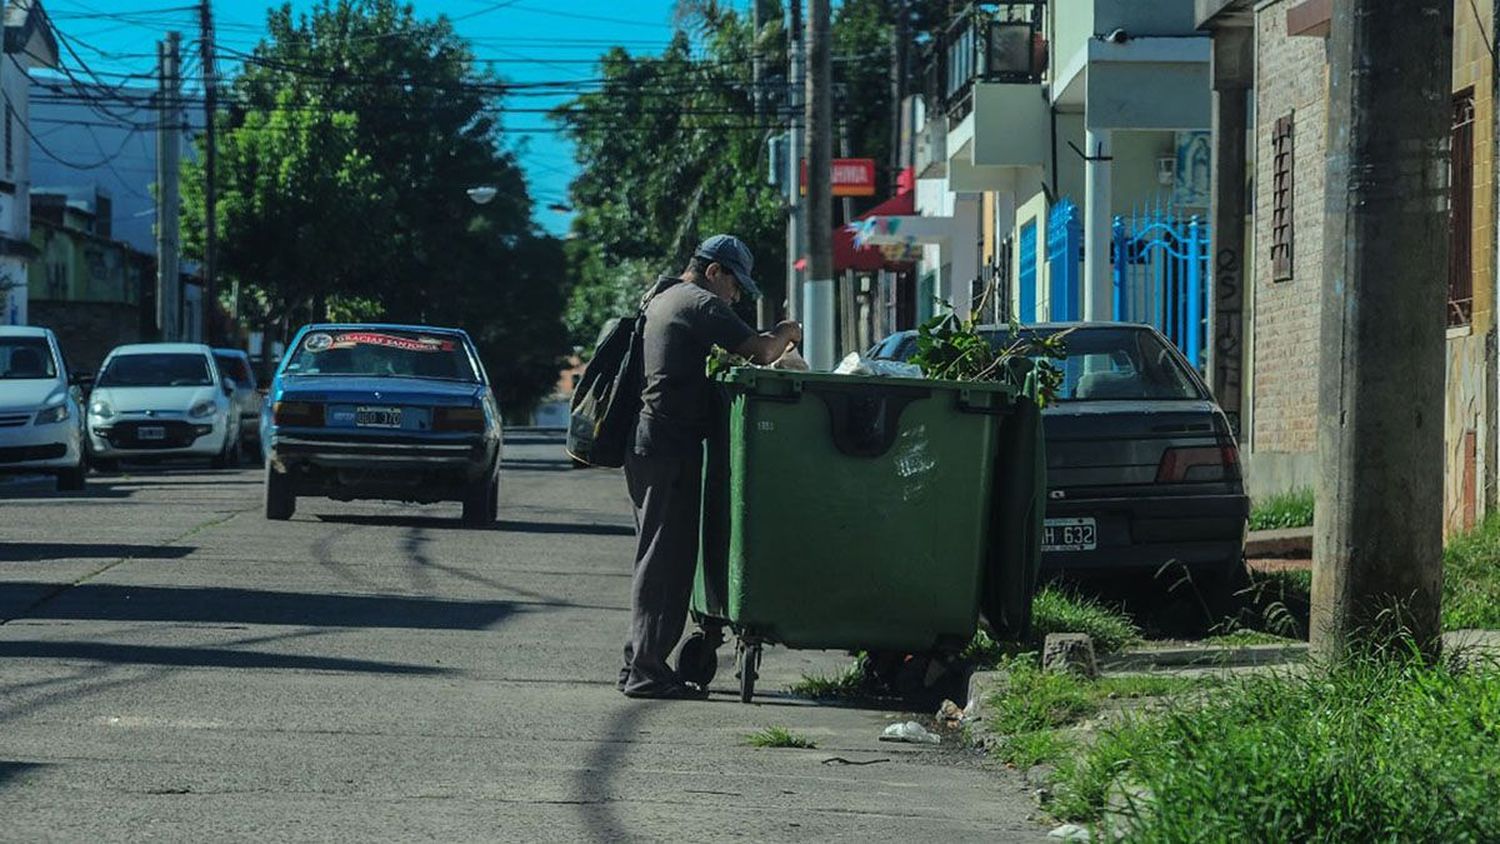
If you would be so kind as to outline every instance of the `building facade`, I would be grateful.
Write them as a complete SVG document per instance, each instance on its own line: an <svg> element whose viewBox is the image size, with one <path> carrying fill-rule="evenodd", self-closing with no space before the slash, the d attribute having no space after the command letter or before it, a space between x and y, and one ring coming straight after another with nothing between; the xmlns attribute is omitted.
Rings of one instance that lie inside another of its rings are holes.
<svg viewBox="0 0 1500 844"><path fill-rule="evenodd" d="M35 254L31 244L29 208L30 172L29 71L36 68L55 68L58 64L58 47L45 14L38 0L6 0L3 13L3 50L5 61L0 64L0 102L3 106L0 159L0 324L28 324L29 299L28 264Z"/></svg>
<svg viewBox="0 0 1500 844"><path fill-rule="evenodd" d="M1321 331L1328 108L1328 43L1332 6L1330 0L1197 0L1198 21L1214 36L1216 57L1242 42L1251 45L1249 138L1242 161L1231 162L1250 179L1245 203L1224 196L1226 217L1243 220L1247 231L1243 281L1228 291L1243 305L1243 370L1241 447L1246 453L1247 486L1259 497L1317 484L1317 362L1324 339ZM1495 506L1497 460L1495 321L1496 251L1494 153L1494 80L1497 67L1487 34L1494 31L1494 5L1455 0L1449 177L1451 218L1447 302L1448 319L1445 424L1445 529L1450 533L1468 529ZM1235 68L1215 69L1215 85L1235 75ZM1221 191L1231 179L1217 179Z"/></svg>

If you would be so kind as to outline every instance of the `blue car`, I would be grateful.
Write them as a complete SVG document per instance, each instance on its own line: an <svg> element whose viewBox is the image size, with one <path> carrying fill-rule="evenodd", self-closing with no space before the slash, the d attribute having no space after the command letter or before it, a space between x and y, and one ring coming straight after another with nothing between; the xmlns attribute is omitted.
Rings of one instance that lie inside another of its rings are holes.
<svg viewBox="0 0 1500 844"><path fill-rule="evenodd" d="M298 496L320 496L342 501L370 499L426 503L460 501L464 525L479 526L495 522L498 508L498 472L502 450L502 426L496 398L470 338L462 330L386 324L317 324L301 328L275 374L260 420L265 463L264 504L267 519L286 520L294 514Z"/></svg>

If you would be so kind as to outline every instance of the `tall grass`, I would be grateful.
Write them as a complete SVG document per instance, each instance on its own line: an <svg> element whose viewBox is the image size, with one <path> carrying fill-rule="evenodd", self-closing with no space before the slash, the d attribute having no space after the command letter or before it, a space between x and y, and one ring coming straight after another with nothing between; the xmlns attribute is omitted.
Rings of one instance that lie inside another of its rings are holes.
<svg viewBox="0 0 1500 844"><path fill-rule="evenodd" d="M1359 660L1304 676L1257 676L1232 680L1222 689L1159 713L1138 714L1102 732L1095 744L1059 764L1049 811L1067 819L1097 822L1139 841L1482 841L1500 827L1500 672L1493 663L1467 669L1426 663L1414 649L1407 655Z"/></svg>
<svg viewBox="0 0 1500 844"><path fill-rule="evenodd" d="M1444 591L1442 616L1444 628L1450 630L1473 628L1500 629L1500 515L1492 515L1477 530L1449 542L1444 555Z"/></svg>
<svg viewBox="0 0 1500 844"><path fill-rule="evenodd" d="M1269 530L1308 527L1313 526L1314 512L1314 491L1310 488L1302 488L1270 496L1262 501L1255 502L1250 515L1249 526L1251 530Z"/></svg>

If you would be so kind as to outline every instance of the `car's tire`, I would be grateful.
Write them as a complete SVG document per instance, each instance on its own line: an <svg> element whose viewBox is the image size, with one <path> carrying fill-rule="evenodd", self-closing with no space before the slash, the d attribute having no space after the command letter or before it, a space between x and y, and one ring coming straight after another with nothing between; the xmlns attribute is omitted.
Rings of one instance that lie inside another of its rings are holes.
<svg viewBox="0 0 1500 844"><path fill-rule="evenodd" d="M64 492L73 492L85 490L87 467L81 462L77 467L65 469L59 472L56 479L56 490Z"/></svg>
<svg viewBox="0 0 1500 844"><path fill-rule="evenodd" d="M212 469L220 470L237 468L240 463L240 446L237 438L228 438L222 452L213 458Z"/></svg>
<svg viewBox="0 0 1500 844"><path fill-rule="evenodd" d="M493 469L469 484L465 490L462 506L461 522L466 526L479 527L493 524L498 516L498 481L497 472Z"/></svg>
<svg viewBox="0 0 1500 844"><path fill-rule="evenodd" d="M296 497L292 487L291 479L286 473L278 471L268 463L265 468L264 497L265 517L269 520L285 521L291 518L296 511Z"/></svg>

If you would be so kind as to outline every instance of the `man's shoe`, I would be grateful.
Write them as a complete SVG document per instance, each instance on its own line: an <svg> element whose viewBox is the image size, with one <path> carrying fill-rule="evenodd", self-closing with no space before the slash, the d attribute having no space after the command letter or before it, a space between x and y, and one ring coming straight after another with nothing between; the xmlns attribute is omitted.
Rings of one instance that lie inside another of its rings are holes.
<svg viewBox="0 0 1500 844"><path fill-rule="evenodd" d="M638 699L678 700L706 700L709 696L708 689L687 683L681 683L672 685L636 690L622 690L627 697Z"/></svg>

